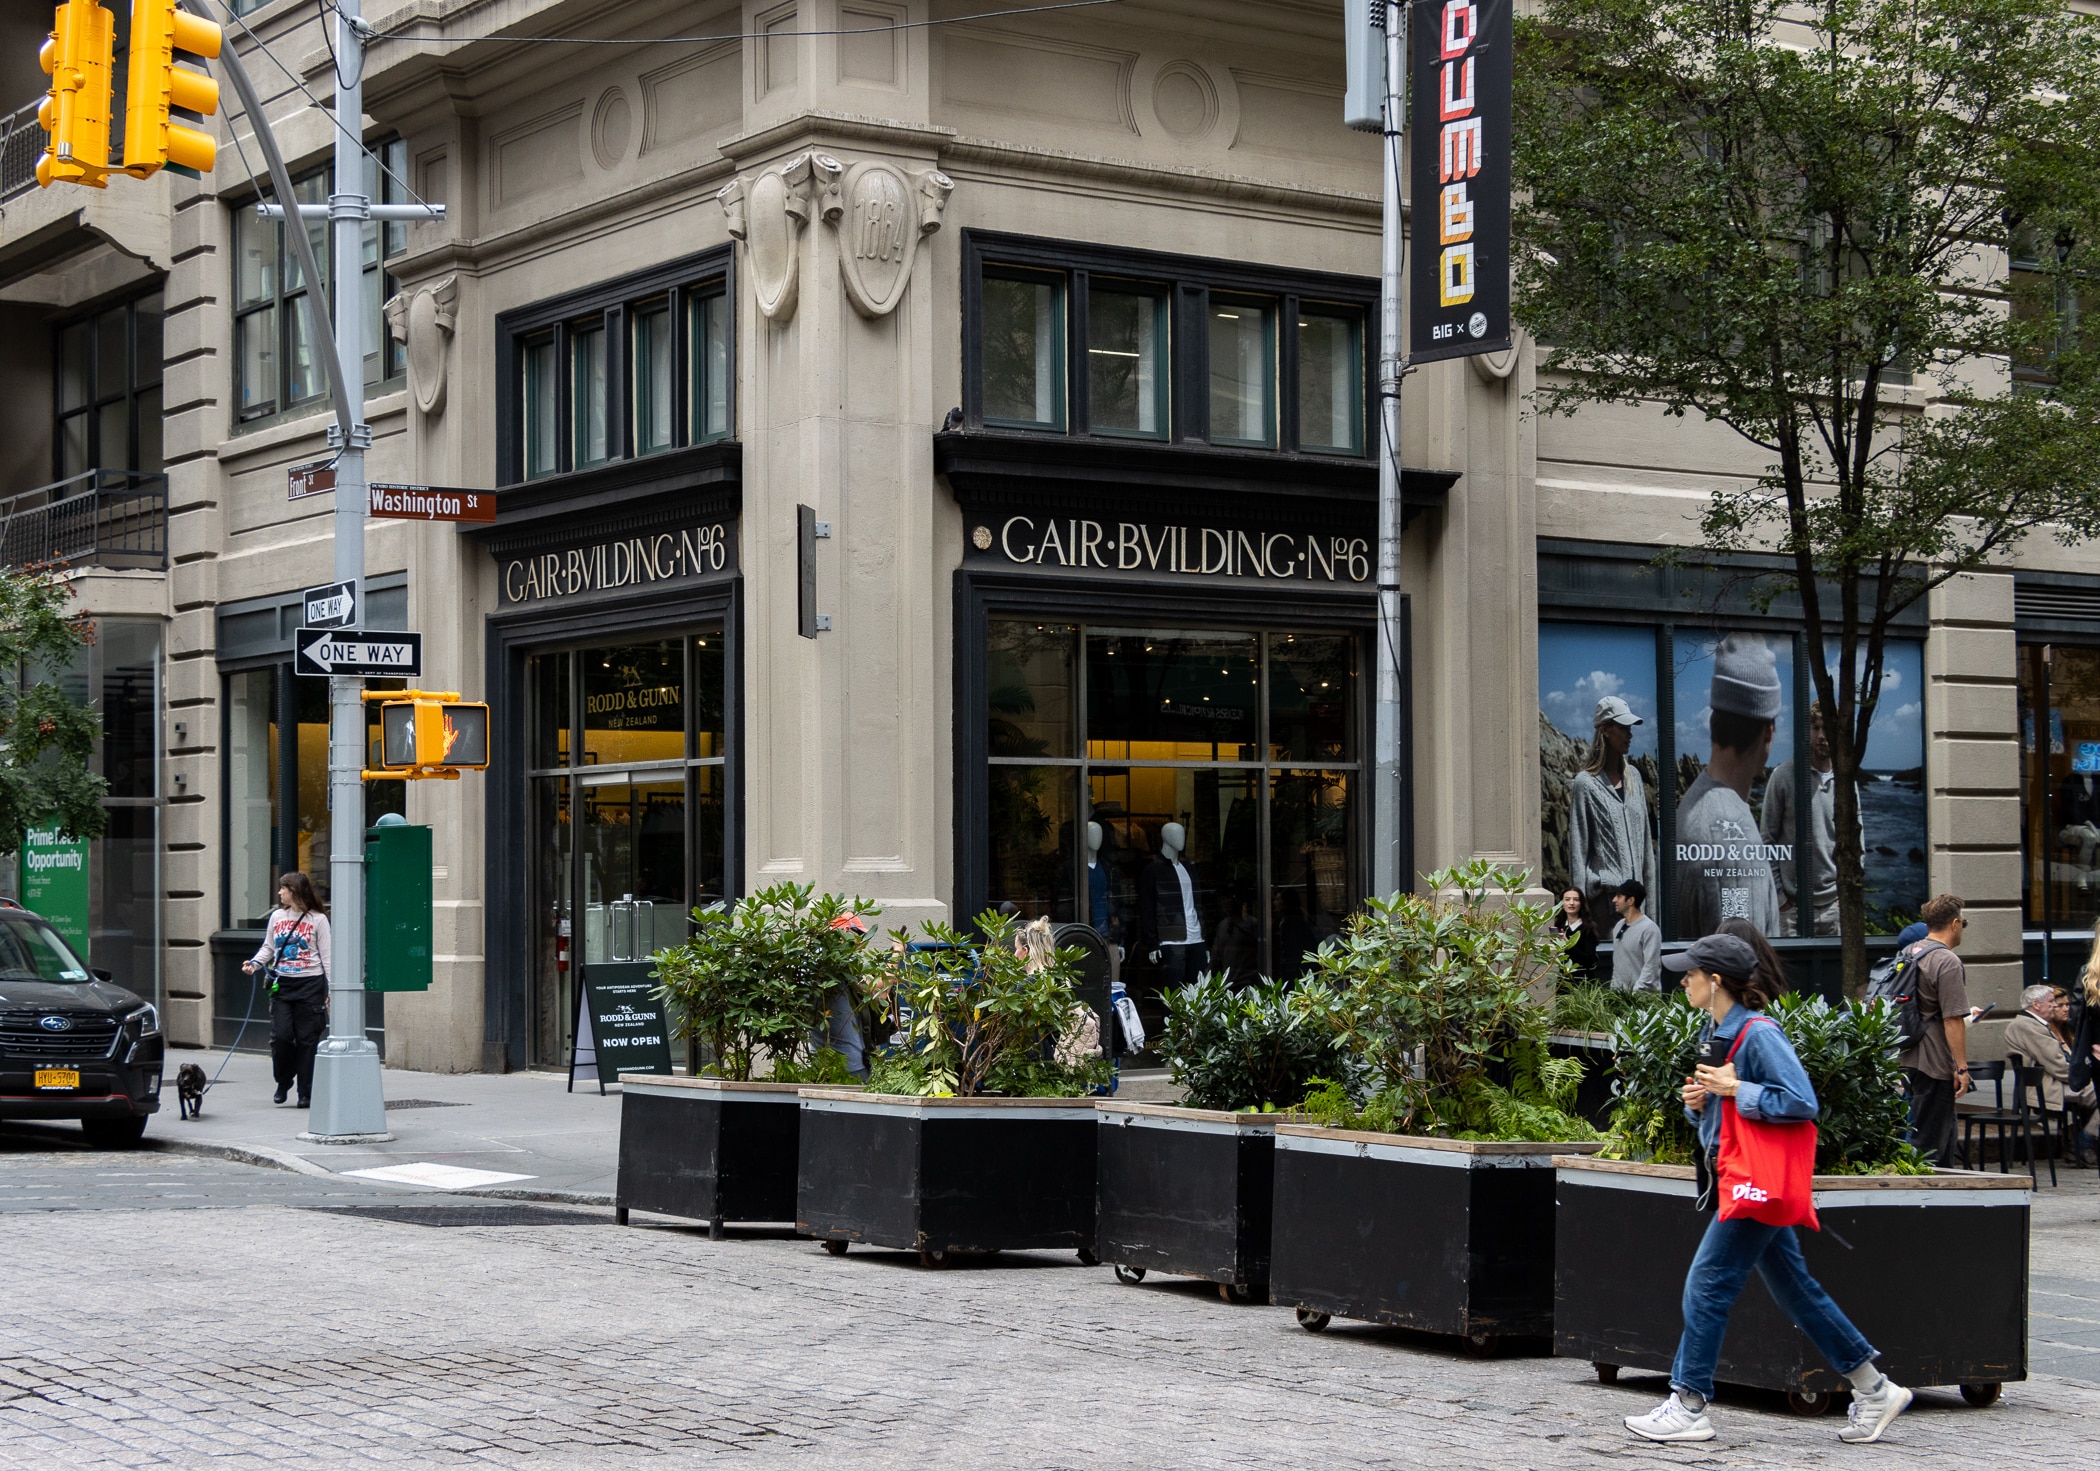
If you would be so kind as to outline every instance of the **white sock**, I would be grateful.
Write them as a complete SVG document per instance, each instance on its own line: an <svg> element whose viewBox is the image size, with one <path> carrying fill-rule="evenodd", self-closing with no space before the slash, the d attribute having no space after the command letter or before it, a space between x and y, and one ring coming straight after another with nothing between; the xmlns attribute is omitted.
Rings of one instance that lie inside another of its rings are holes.
<svg viewBox="0 0 2100 1471"><path fill-rule="evenodd" d="M1857 1395L1877 1397L1885 1391L1887 1380L1870 1359L1845 1375Z"/></svg>

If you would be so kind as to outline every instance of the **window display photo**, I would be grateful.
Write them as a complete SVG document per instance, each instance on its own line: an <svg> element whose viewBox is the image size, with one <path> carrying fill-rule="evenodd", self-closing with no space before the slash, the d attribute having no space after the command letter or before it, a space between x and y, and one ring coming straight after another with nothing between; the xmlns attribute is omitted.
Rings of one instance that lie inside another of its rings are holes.
<svg viewBox="0 0 2100 1471"><path fill-rule="evenodd" d="M1675 938L1688 939L1712 933L1724 919L1743 919L1770 936L1784 935L1777 867L1793 858L1791 844L1767 842L1760 819L1774 750L1790 752L1792 744L1793 641L1740 632L1717 637L1710 634L1677 635L1673 663L1676 722L1676 792L1671 909Z"/></svg>
<svg viewBox="0 0 2100 1471"><path fill-rule="evenodd" d="M1612 914L1610 896L1620 883L1633 879L1652 892L1657 888L1657 640L1652 628L1544 623L1539 641L1543 864L1542 884L1554 893L1577 889L1592 919Z"/></svg>

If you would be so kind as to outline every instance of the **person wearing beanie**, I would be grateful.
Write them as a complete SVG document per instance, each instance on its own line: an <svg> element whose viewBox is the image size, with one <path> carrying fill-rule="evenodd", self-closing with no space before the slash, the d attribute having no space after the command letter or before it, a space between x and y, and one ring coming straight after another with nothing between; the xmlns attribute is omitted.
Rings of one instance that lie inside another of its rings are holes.
<svg viewBox="0 0 2100 1471"><path fill-rule="evenodd" d="M1758 821L1748 802L1755 782L1766 768L1782 703L1782 688L1773 651L1762 637L1737 633L1727 636L1714 651L1710 699L1710 752L1705 768L1680 800L1677 817L1678 861L1674 903L1678 935L1695 937L1711 934L1725 918L1743 919L1768 936L1782 933L1778 889Z"/></svg>

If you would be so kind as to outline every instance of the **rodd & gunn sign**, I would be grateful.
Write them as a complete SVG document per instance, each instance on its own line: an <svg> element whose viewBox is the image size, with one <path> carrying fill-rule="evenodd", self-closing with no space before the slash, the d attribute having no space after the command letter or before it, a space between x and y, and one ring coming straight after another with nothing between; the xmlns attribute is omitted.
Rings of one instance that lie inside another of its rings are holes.
<svg viewBox="0 0 2100 1471"><path fill-rule="evenodd" d="M1207 526L1013 515L972 527L971 545L979 556L1014 564L1152 575L1166 574L1352 585L1367 583L1373 573L1369 538L1326 533L1229 529Z"/></svg>
<svg viewBox="0 0 2100 1471"><path fill-rule="evenodd" d="M641 533L583 545L499 559L501 599L504 607L614 593L630 589L708 579L734 569L734 547L729 525L720 522Z"/></svg>

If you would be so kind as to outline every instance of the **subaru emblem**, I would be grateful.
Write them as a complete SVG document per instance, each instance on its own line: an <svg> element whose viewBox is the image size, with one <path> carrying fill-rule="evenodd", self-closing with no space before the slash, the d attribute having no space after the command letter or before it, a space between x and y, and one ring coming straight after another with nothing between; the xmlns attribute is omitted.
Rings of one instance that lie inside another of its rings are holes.
<svg viewBox="0 0 2100 1471"><path fill-rule="evenodd" d="M61 1015L46 1015L39 1018L39 1025L43 1030L54 1033L72 1030L73 1024L69 1018Z"/></svg>

